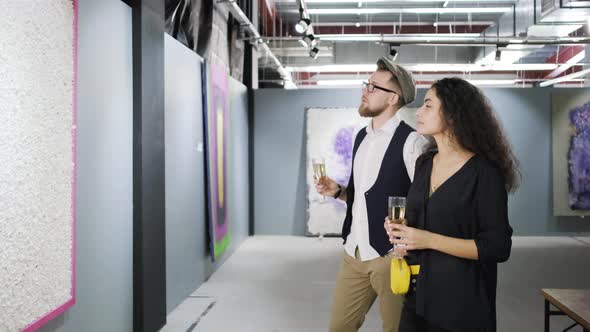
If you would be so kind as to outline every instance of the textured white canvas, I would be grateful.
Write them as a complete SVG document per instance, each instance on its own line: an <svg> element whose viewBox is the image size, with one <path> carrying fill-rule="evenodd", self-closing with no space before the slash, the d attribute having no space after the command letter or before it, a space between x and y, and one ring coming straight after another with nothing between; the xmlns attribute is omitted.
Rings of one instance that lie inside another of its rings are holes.
<svg viewBox="0 0 590 332"><path fill-rule="evenodd" d="M40 325L41 321L73 301L73 239L74 159L75 116L74 107L74 40L74 3L70 0L25 0L21 1L0 1L0 25L3 29L0 38L0 153L0 331L18 331Z"/></svg>

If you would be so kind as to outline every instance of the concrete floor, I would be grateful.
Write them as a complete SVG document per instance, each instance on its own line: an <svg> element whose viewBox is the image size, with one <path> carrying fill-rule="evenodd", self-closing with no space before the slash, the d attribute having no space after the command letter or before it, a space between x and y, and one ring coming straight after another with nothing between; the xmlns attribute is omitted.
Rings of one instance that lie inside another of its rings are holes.
<svg viewBox="0 0 590 332"><path fill-rule="evenodd" d="M168 323L161 332L225 332L229 331L252 332L311 332L328 331L333 289L342 251L341 239L329 238L324 239L284 236L255 236L246 240L236 252L216 273L168 316ZM497 308L498 314L498 331L543 331L543 298L540 293L540 288L590 288L590 237L514 237L512 254L509 262L499 265L499 274ZM361 331L380 331L380 321L376 304L370 311ZM552 331L561 331L572 323L567 317L552 317ZM580 326L569 331L581 331Z"/></svg>

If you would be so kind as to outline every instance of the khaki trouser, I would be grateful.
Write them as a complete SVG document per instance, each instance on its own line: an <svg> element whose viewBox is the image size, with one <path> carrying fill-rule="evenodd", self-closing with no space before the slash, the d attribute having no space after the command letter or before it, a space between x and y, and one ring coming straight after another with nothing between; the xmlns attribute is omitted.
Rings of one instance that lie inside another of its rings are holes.
<svg viewBox="0 0 590 332"><path fill-rule="evenodd" d="M397 332L403 304L403 296L394 295L390 289L390 267L391 257L386 256L363 262L359 258L358 249L356 249L356 259L343 252L343 259L336 283L330 328L330 332L356 332L364 322L366 314L377 297L379 300L380 314L382 319L384 332Z"/></svg>

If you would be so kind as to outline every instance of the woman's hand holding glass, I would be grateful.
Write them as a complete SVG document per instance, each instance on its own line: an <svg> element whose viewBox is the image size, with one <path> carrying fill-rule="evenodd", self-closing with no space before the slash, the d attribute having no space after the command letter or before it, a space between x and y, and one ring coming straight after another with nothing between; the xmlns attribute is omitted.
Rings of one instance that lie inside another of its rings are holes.
<svg viewBox="0 0 590 332"><path fill-rule="evenodd" d="M435 240L435 234L427 231L415 228L402 224L388 223L388 219L387 217L384 226L389 237L390 243L395 244L395 251L398 252L407 254L407 251L412 250L429 249L433 249L433 243Z"/></svg>

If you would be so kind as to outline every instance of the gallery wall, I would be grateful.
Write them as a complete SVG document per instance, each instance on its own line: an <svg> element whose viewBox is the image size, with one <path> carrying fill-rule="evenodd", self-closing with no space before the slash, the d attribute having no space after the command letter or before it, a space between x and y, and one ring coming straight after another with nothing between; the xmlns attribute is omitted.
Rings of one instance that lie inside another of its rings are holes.
<svg viewBox="0 0 590 332"><path fill-rule="evenodd" d="M201 224L206 224L204 181L203 121L202 108L201 81L201 59L193 52L168 35L165 35L165 105L166 109L165 128L166 143L165 147L166 155L166 259L167 312L171 311L206 278L204 262L207 258L205 251L207 245L205 228Z"/></svg>
<svg viewBox="0 0 590 332"><path fill-rule="evenodd" d="M39 330L44 332L113 331L133 331L133 284L132 145L133 123L131 8L119 0L97 1L79 0L78 98L78 150L76 284L76 304L68 311L49 322ZM175 40L165 36L166 110L166 311L170 312L195 290L231 256L248 235L248 159L247 88L232 78L229 82L229 126L228 176L229 226L231 242L225 253L213 263L210 257L204 206L205 187L200 67L202 59Z"/></svg>
<svg viewBox="0 0 590 332"><path fill-rule="evenodd" d="M211 256L206 215L205 145L201 77L203 60L198 55L167 34L165 40L166 110L166 271L167 297L167 311L170 312L205 281L239 246L248 235L248 217L249 213L248 200L248 157L247 88L231 77L228 83L228 102L229 108L227 154L227 207L230 244L224 253L213 263Z"/></svg>

